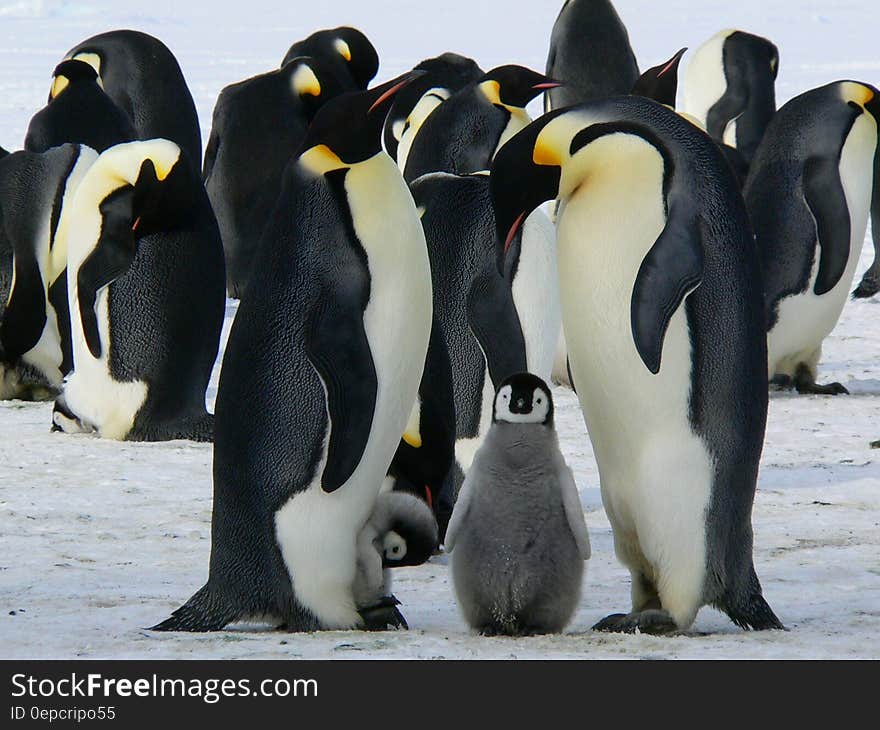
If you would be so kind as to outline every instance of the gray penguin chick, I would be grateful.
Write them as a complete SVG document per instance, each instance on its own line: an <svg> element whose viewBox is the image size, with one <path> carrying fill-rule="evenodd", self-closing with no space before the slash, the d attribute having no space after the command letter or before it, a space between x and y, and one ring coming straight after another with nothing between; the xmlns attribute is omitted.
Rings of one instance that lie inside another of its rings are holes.
<svg viewBox="0 0 880 730"><path fill-rule="evenodd" d="M400 603L391 593L391 568L418 565L426 561L436 549L438 542L438 526L432 511L425 502L411 494L400 492L387 492L379 495L370 517L357 536L357 565L353 594L366 629L381 630L388 628L408 628L407 623L397 607Z"/></svg>
<svg viewBox="0 0 880 730"><path fill-rule="evenodd" d="M468 624L483 635L526 635L560 632L568 624L579 602L585 562L590 556L590 543L576 485L560 451L553 423L553 403L549 388L540 378L526 372L506 378L495 395L492 425L466 477L448 527L444 547L450 555L450 567L457 601Z"/></svg>

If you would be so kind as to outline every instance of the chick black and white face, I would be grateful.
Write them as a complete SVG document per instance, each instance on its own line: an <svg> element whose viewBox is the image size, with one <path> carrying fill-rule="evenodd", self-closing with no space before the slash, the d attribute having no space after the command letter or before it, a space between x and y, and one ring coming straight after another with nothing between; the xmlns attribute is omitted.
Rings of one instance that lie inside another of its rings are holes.
<svg viewBox="0 0 880 730"><path fill-rule="evenodd" d="M504 381L496 393L494 405L493 421L498 422L525 424L540 424L553 426L553 410L552 397L546 384L539 377L526 373L511 376Z"/></svg>
<svg viewBox="0 0 880 730"><path fill-rule="evenodd" d="M397 563L401 562L407 553L407 545L405 539L395 531L391 530L382 538L382 543L384 562Z"/></svg>

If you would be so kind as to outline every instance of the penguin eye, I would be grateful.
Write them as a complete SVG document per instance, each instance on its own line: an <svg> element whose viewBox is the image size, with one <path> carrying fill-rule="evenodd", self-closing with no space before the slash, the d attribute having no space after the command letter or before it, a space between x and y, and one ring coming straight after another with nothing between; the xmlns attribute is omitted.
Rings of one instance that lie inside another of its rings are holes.
<svg viewBox="0 0 880 730"><path fill-rule="evenodd" d="M400 547L398 546L394 546L392 549L392 553L395 555L399 554L400 550Z"/></svg>
<svg viewBox="0 0 880 730"><path fill-rule="evenodd" d="M542 398L538 397L536 400L536 403L540 405L540 404L544 403L543 402Z"/></svg>

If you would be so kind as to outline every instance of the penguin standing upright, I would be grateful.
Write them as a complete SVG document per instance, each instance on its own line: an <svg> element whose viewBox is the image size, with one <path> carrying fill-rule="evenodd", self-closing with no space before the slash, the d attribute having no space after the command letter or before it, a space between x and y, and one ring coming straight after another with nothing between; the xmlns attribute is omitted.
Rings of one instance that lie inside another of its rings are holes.
<svg viewBox="0 0 880 730"><path fill-rule="evenodd" d="M838 81L800 95L783 105L772 120L754 158L743 194L755 231L763 277L767 326L769 376L804 393L835 394L848 392L840 383L817 385L816 377L822 342L836 325L846 300L863 245L870 210L880 209L880 180L877 175L876 162L880 100L876 87L852 81ZM874 230L875 242L880 236L880 231Z"/></svg>
<svg viewBox="0 0 880 730"><path fill-rule="evenodd" d="M733 176L712 139L673 111L650 100L628 95L550 112L517 135L497 155L490 178L499 239L507 247L524 216L543 202L559 197L558 252L563 319L570 365L598 466L603 503L613 529L616 554L632 574L632 612L606 617L595 628L613 631L666 632L690 627L700 607L708 603L722 610L738 625L760 629L782 626L764 599L753 565L751 513L766 420L767 405L766 348L758 260L748 218Z"/></svg>
<svg viewBox="0 0 880 730"><path fill-rule="evenodd" d="M379 65L379 58L376 50L364 33L352 27L344 26L336 28L316 31L306 38L291 45L281 63L282 68L294 58L301 56L308 56L316 59L327 66L347 91L366 89L369 83L376 75Z"/></svg>
<svg viewBox="0 0 880 730"><path fill-rule="evenodd" d="M69 50L64 58L83 61L93 66L107 95L129 116L140 140L163 138L175 142L184 152L195 171L201 170L202 146L200 126L193 98L176 59L168 47L158 39L143 32L131 30L113 30L93 36Z"/></svg>
<svg viewBox="0 0 880 730"><path fill-rule="evenodd" d="M385 149L392 158L396 160L400 169L404 171L407 158L412 142L425 120L436 107L469 83L483 76L485 72L470 58L448 52L436 57L423 60L414 69L426 73L411 83L396 97L385 123L383 136Z"/></svg>
<svg viewBox="0 0 880 730"><path fill-rule="evenodd" d="M610 0L566 0L553 26L546 68L547 75L564 82L563 86L550 90L545 97L544 107L546 111L612 95L629 93L639 76L637 61L630 45L627 31Z"/></svg>
<svg viewBox="0 0 880 730"><path fill-rule="evenodd" d="M73 346L73 369L55 406L52 429L71 432L96 430L104 438L153 441L175 439L212 440L213 420L205 408L205 394L217 353L225 308L223 254L217 225L202 183L176 144L163 139L118 144L102 153L86 173L72 201L73 211L66 231L68 259L67 279Z"/></svg>
<svg viewBox="0 0 880 730"><path fill-rule="evenodd" d="M689 62L684 84L683 111L695 117L712 138L737 149L746 163L750 162L775 111L775 81L778 72L779 56L777 47L768 39L738 30L724 30L715 35L695 51Z"/></svg>
<svg viewBox="0 0 880 730"><path fill-rule="evenodd" d="M280 191L283 170L294 151L298 149L315 114L322 104L341 93L344 88L325 64L316 59L303 57L294 59L278 70L256 76L226 87L221 92L214 109L212 127L205 155L204 180L220 229L226 260L227 291L231 297L239 298L244 290L257 244Z"/></svg>
<svg viewBox="0 0 880 730"><path fill-rule="evenodd" d="M469 625L482 634L530 635L563 631L579 602L585 560L590 558L590 542L575 481L560 451L554 427L552 394L544 381L531 373L520 373L505 379L494 398L492 425L461 490L446 537L445 548L450 555L450 569L457 600Z"/></svg>
<svg viewBox="0 0 880 730"><path fill-rule="evenodd" d="M283 625L290 631L354 628L365 624L354 596L358 556L357 537L374 511L380 488L415 402L427 350L432 317L431 276L425 240L413 200L394 162L380 147L381 129L393 95L408 79L404 76L370 90L336 97L318 111L299 153L287 167L279 200L257 253L249 292L239 306L225 353L216 404L211 564L207 584L157 629L198 631L219 630L229 623L260 617Z"/></svg>
<svg viewBox="0 0 880 730"><path fill-rule="evenodd" d="M68 227L72 209L71 201L86 172L98 156L91 148L64 143L43 153L20 151L0 159L0 308L0 399L17 398L31 400L41 400L55 397L61 389L63 376L69 372L72 363L66 280L67 252L64 230Z"/></svg>
<svg viewBox="0 0 880 730"><path fill-rule="evenodd" d="M53 72L54 79L50 92L48 104L31 119L24 143L25 150L42 152L66 142L84 144L99 152L119 143L136 139L136 133L130 119L101 88L97 73L91 65L81 61L70 60L60 63Z"/></svg>
<svg viewBox="0 0 880 730"><path fill-rule="evenodd" d="M560 84L552 79L523 67L514 65L495 67L479 79L468 84L432 112L425 120L411 145L404 170L405 179L410 182L427 173L441 171L462 175L487 170L496 152L507 140L531 121L524 107L541 93Z"/></svg>

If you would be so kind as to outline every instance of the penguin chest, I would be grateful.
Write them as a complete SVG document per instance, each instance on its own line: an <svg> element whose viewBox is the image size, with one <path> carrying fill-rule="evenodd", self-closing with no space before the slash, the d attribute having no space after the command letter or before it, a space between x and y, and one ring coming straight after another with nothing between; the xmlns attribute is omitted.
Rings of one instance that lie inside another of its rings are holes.
<svg viewBox="0 0 880 730"><path fill-rule="evenodd" d="M847 263L841 278L830 291L817 295L814 291L821 255L817 237L812 253L813 262L809 280L803 292L784 299L778 303L777 321L768 336L769 375L783 374L794 375L799 363L806 361L812 363L818 356L818 349L826 336L834 329L847 300L865 238L873 185L873 162L877 139L877 126L870 114L862 114L855 121L842 147L839 165L839 172L850 220L850 237Z"/></svg>
<svg viewBox="0 0 880 730"><path fill-rule="evenodd" d="M561 209L558 225L560 287L564 331L575 384L599 468L603 501L616 530L637 532L657 519L656 511L674 495L686 495L692 530L702 530L702 515L711 487L711 461L701 439L693 431L689 419L692 367L692 353L684 304L672 315L664 338L660 371L655 375L648 370L636 350L631 327L631 302L635 280L643 260L665 226L662 186L662 160L656 152L639 158L637 174L630 173L631 164L618 165L582 185Z"/></svg>
<svg viewBox="0 0 880 730"><path fill-rule="evenodd" d="M701 126L705 128L709 111L716 102L726 93L727 83L723 62L723 47L730 31L717 34L696 51L688 66L684 84L683 107L686 112L699 120ZM735 141L729 141L726 133L724 141L735 146Z"/></svg>
<svg viewBox="0 0 880 730"><path fill-rule="evenodd" d="M432 88L425 92L408 116L406 122L397 122L400 126L398 140L397 163L400 170L405 170L406 161L414 140L422 125L431 113L444 101L450 97L449 90L441 88Z"/></svg>

